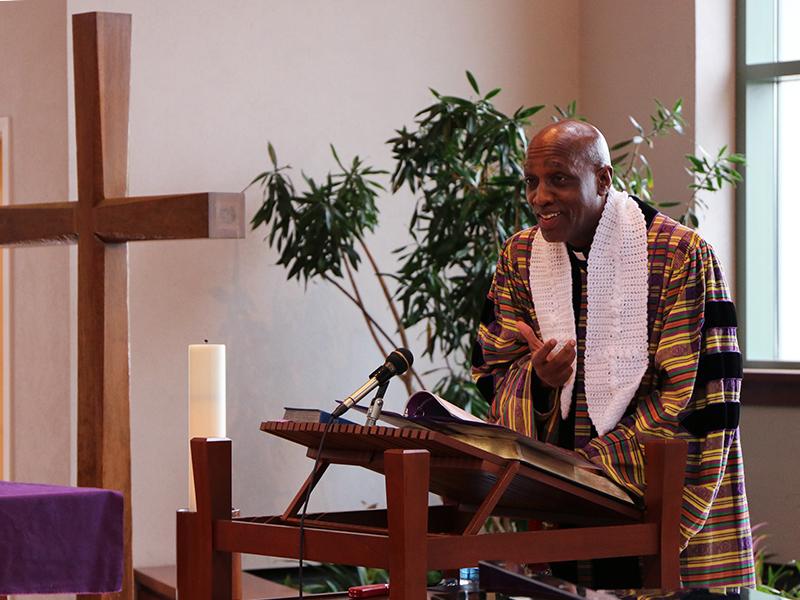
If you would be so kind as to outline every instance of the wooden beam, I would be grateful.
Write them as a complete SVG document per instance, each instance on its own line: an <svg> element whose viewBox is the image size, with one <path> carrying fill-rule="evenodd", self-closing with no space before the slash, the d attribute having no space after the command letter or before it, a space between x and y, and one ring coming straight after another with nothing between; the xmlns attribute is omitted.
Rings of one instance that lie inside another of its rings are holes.
<svg viewBox="0 0 800 600"><path fill-rule="evenodd" d="M125 244L106 247L94 234L91 210L105 198L124 196L127 192L128 109L130 68L131 15L96 13L73 15L73 24L78 183L77 223L78 243L78 485L122 491L125 499L124 526L124 573L122 599L133 600L132 531L130 460L128 300L128 252Z"/></svg>
<svg viewBox="0 0 800 600"><path fill-rule="evenodd" d="M778 406L795 407L800 406L800 370L777 370L745 369L741 387L740 402L742 406Z"/></svg>
<svg viewBox="0 0 800 600"><path fill-rule="evenodd" d="M688 446L684 440L653 439L645 442L644 447L646 459L645 478L647 485L645 492L645 523L659 524L659 548L658 557L644 557L644 583L646 587L666 589L676 589L681 586L680 569L680 556L681 534L680 528L683 499L683 486L685 477Z"/></svg>
<svg viewBox="0 0 800 600"><path fill-rule="evenodd" d="M245 196L239 193L197 193L179 195L113 199L101 201L95 212L95 233L105 242L116 243L140 240L230 238L243 238L245 231L244 212L241 208Z"/></svg>
<svg viewBox="0 0 800 600"><path fill-rule="evenodd" d="M390 600L427 600L427 581L426 576L428 559L427 528L428 507L427 502L430 473L430 453L422 449L394 450L385 451L384 457L386 472L386 489L389 535Z"/></svg>
<svg viewBox="0 0 800 600"><path fill-rule="evenodd" d="M0 211L0 245L5 246L62 244L67 243L75 243L77 239L77 230L75 222L76 202L64 202L62 203L45 203L33 205L6 205Z"/></svg>

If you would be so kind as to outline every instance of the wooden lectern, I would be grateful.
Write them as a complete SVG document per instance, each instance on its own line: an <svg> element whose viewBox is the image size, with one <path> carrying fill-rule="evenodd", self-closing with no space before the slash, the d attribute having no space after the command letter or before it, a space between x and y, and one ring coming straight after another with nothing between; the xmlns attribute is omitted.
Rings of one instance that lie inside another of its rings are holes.
<svg viewBox="0 0 800 600"><path fill-rule="evenodd" d="M645 443L647 488L644 509L515 460L505 459L435 431L333 424L327 436L315 482L309 477L283 515L231 519L231 440L195 438L191 443L198 512L178 511L177 520L178 593L181 600L231 600L231 553L237 552L299 559L299 514L308 486L315 484L330 464L358 465L386 475L387 509L315 514L306 516L304 537L304 559L390 569L390 600L424 600L426 596L426 571L476 566L480 560L508 560L515 564L640 555L645 557L645 585L649 588L680 588L679 557L679 528L686 455L686 442L659 440ZM572 529L477 535L490 514L574 524ZM262 430L308 447L308 456L315 459L325 425L317 423L263 422ZM428 506L428 491L448 499L444 506Z"/></svg>

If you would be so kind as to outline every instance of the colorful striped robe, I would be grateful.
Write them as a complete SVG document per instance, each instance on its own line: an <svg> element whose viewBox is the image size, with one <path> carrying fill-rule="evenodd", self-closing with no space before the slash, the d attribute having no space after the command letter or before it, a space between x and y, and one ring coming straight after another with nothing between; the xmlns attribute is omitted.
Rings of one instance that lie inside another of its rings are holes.
<svg viewBox="0 0 800 600"><path fill-rule="evenodd" d="M606 435L598 438L586 414L582 367L585 332L585 273L572 253L578 344L578 360L572 412L568 423L561 418L557 391L542 387L532 367L527 343L519 342L514 323L525 316L540 337L528 276L531 243L539 227L516 233L504 246L484 312L473 358L473 376L480 390L491 404L490 420L551 443L572 447L603 468L606 474L636 497L642 497L645 485L642 441L649 436L684 439L689 443L681 526L681 573L683 586L754 586L753 553L738 426L742 363L736 336L736 315L720 266L710 246L691 230L640 202L648 228L649 299L648 304L649 365L638 391L618 425ZM564 441L564 428L572 439Z"/></svg>

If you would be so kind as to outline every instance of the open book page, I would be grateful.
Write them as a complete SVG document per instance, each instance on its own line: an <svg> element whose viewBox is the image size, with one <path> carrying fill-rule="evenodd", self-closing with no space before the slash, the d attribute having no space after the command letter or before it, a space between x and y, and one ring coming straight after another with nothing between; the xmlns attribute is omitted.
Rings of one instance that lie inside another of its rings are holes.
<svg viewBox="0 0 800 600"><path fill-rule="evenodd" d="M599 469L593 463L551 445L533 440L537 444L531 444L505 437L495 438L486 436L450 433L450 437L504 458L516 459L535 467L564 477L627 502L633 503L630 497L625 491L604 475L598 473ZM587 470L586 463L592 470Z"/></svg>
<svg viewBox="0 0 800 600"><path fill-rule="evenodd" d="M445 427L449 432L469 436L478 436L496 440L505 440L550 457L590 471L601 471L599 467L593 463L566 450L526 436L503 426L486 422L428 391L420 391L412 395L407 402L405 416L422 424L434 421L441 427Z"/></svg>
<svg viewBox="0 0 800 600"><path fill-rule="evenodd" d="M397 427L413 427L429 429L445 433L460 441L505 458L520 460L530 465L564 477L627 502L633 502L626 492L602 474L600 467L576 454L547 443L533 439L500 425L488 423L430 392L420 391L412 395L407 402L404 416L384 410L379 419ZM366 408L355 407L365 412Z"/></svg>
<svg viewBox="0 0 800 600"><path fill-rule="evenodd" d="M411 395L406 403L405 412L404 416L409 418L424 417L439 417L445 419L451 417L458 421L485 423L483 420L440 397L428 391L420 391Z"/></svg>

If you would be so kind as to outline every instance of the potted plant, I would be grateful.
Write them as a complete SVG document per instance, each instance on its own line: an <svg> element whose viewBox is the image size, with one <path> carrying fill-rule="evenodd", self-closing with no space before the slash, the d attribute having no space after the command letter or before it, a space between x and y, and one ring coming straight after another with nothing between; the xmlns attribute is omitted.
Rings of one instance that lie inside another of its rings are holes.
<svg viewBox="0 0 800 600"><path fill-rule="evenodd" d="M502 91L498 87L482 96L474 76L466 73L477 100L442 95L431 89L435 102L417 113L412 129L402 126L388 142L392 147L394 166L392 172L365 165L358 156L345 164L331 146L338 170L319 181L303 173L306 189L299 192L288 174L290 167L280 164L272 144L268 145L271 166L252 181L263 189L263 203L252 222L252 228L267 227L267 242L281 253L278 262L288 269L287 278L323 279L349 298L361 313L372 338L383 356L397 346L408 346L407 328L422 325L426 334L425 355L440 357L445 365L435 383L426 383L429 389L482 417L488 407L470 379L471 348L478 329L480 315L502 244L512 234L536 222L525 200L523 170L529 120L545 106L520 107L512 116L501 113L490 101ZM631 118L636 134L612 146L615 186L652 203L654 177L643 151L653 147L655 139L674 131L682 133L686 127L680 99L670 108L656 100L656 110L647 129ZM419 197L408 227L412 242L396 250L402 265L392 273L379 267L364 238L378 226L378 195L394 193L406 186ZM744 162L740 154L727 154L724 147L715 155L687 155L688 170L695 178L680 221L696 227L698 210L704 206L700 193L716 191L726 184L735 185L741 178L735 167ZM354 273L365 259L377 279L394 321L390 332L380 323L363 301ZM435 374L412 370L403 378L409 393ZM556 107L556 118L576 118L574 101L564 110ZM389 175L388 186L381 182Z"/></svg>

